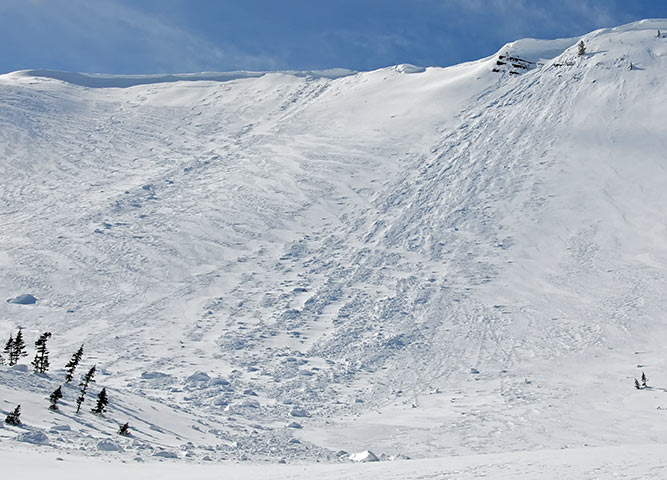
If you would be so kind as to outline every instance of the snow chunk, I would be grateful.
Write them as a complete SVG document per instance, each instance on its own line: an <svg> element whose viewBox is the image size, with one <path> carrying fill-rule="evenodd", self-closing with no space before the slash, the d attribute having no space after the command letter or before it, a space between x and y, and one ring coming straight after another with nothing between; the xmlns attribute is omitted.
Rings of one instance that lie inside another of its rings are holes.
<svg viewBox="0 0 667 480"><path fill-rule="evenodd" d="M19 435L16 438L17 441L28 443L36 445L49 445L49 439L47 435L41 431L37 430L32 431L26 432Z"/></svg>
<svg viewBox="0 0 667 480"><path fill-rule="evenodd" d="M296 407L291 410L290 415L294 417L299 417L303 418L306 417L310 417L310 415L308 411L302 408L301 408Z"/></svg>
<svg viewBox="0 0 667 480"><path fill-rule="evenodd" d="M210 380L210 376L204 372L197 372L186 378L185 383L208 383Z"/></svg>
<svg viewBox="0 0 667 480"><path fill-rule="evenodd" d="M121 451L124 449L116 443L110 439L103 439L97 442L96 447L98 451L104 451L108 452Z"/></svg>
<svg viewBox="0 0 667 480"><path fill-rule="evenodd" d="M356 462L378 462L379 458L372 452L368 450L360 452L349 455L349 460Z"/></svg>
<svg viewBox="0 0 667 480"><path fill-rule="evenodd" d="M174 452L172 451L162 450L154 453L153 456L158 457L172 459L177 459L178 455Z"/></svg>
<svg viewBox="0 0 667 480"><path fill-rule="evenodd" d="M30 294L22 294L7 300L8 303L24 305L31 305L36 303L37 302L37 298Z"/></svg>
<svg viewBox="0 0 667 480"><path fill-rule="evenodd" d="M230 385L230 382L224 378L222 377L217 377L210 381L210 383L214 386L225 386Z"/></svg>
<svg viewBox="0 0 667 480"><path fill-rule="evenodd" d="M240 402L239 406L245 408L259 408L261 403L257 400L253 398L246 398Z"/></svg>

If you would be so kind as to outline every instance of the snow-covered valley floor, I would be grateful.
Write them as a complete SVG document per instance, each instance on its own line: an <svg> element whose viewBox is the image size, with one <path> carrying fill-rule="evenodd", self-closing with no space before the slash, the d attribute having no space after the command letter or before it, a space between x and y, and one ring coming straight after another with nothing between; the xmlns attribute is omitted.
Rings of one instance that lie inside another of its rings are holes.
<svg viewBox="0 0 667 480"><path fill-rule="evenodd" d="M215 467L193 464L226 461L229 475L281 478L454 478L534 476L548 469L553 478L660 475L667 441L667 298L667 84L667 39L655 33L667 30L667 20L649 20L585 35L586 55L577 55L578 38L549 41L518 40L485 59L448 68L397 66L371 72L327 71L120 77L27 70L0 76L0 292L8 301L22 294L35 295L34 305L0 301L0 344L21 326L31 353L16 366L0 366L0 416L21 405L23 426L0 425L0 460L31 447L44 461L29 464L33 470L61 465L93 466L112 458L111 472L169 470L196 468L203 478L221 474ZM59 412L48 411L48 395L62 384L66 361L83 342L86 351L75 381L64 386ZM32 374L33 341L50 330L51 369L45 374ZM99 373L80 414L74 414L79 375L95 364ZM349 454L367 450L392 463L348 465ZM102 417L89 412L101 387L109 392L109 409ZM645 371L649 387L636 390L632 383ZM117 436L119 424L129 421L132 437ZM232 462L260 462L254 468Z"/></svg>

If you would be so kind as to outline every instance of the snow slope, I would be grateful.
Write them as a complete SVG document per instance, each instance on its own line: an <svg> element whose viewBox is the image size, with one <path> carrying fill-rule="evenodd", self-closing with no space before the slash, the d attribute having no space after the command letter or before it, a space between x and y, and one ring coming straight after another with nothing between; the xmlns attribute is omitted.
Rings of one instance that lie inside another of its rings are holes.
<svg viewBox="0 0 667 480"><path fill-rule="evenodd" d="M21 325L29 341L49 329L53 369L46 377L0 366L0 411L7 412L21 402L26 428L46 433L51 448L133 458L336 460L344 454L370 449L381 457L438 457L552 449L625 446L631 451L667 443L665 354L664 291L667 266L665 165L667 38L656 38L657 29L667 31L667 20L648 20L583 36L588 53L578 58L576 39L512 42L487 59L447 68L392 67L372 72L240 73L161 77L117 77L28 70L0 76L0 289L8 300L26 292L38 298L34 306L0 302L0 334L7 336ZM95 363L102 372L94 388L108 387L112 401L106 417L72 414L75 389L68 387L60 414L46 411L46 396L63 381L61 367L82 341L86 346L85 368ZM521 75L493 71L501 54L533 62ZM635 392L632 382L644 369L653 387ZM127 420L133 425L133 439L118 438L114 431ZM0 439L18 439L22 429L3 427ZM110 455L103 439L111 439L118 451Z"/></svg>

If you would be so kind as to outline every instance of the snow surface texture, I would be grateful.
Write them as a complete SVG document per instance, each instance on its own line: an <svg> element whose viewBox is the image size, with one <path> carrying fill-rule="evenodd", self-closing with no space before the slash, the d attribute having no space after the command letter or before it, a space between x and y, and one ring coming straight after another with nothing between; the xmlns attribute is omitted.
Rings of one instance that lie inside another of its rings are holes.
<svg viewBox="0 0 667 480"><path fill-rule="evenodd" d="M370 449L382 462L357 467L370 470L388 459L461 456L459 476L482 464L475 474L518 473L543 472L544 462L573 467L581 479L603 464L607 472L648 472L664 455L622 465L614 446L636 453L667 442L666 344L667 200L665 157L667 150L667 38L656 38L657 29L667 32L667 21L650 20L586 35L587 55L577 57L577 39L513 42L486 59L444 69L403 65L371 72L228 74L133 78L29 71L0 76L0 287L6 300L28 292L39 300L31 306L0 301L0 334L7 337L22 325L28 345L49 330L52 370L39 376L20 368L0 367L0 414L21 403L23 427L0 426L0 441L50 452L81 452L123 459L346 461ZM47 411L48 395L63 382L62 367L82 342L86 343L80 374L96 363L99 372L79 415L74 415L77 382L64 387L59 413ZM500 55L510 54L534 65L519 75L493 71ZM106 386L111 403L104 417L90 414L96 393ZM634 390L632 378L648 373L650 389ZM436 461L423 461L425 471L452 473ZM124 422L130 422L131 438L115 434Z"/></svg>

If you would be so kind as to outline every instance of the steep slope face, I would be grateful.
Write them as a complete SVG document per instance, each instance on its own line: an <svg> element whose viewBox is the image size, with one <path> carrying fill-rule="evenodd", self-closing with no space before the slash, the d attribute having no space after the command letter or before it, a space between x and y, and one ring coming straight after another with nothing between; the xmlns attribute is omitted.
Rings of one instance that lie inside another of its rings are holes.
<svg viewBox="0 0 667 480"><path fill-rule="evenodd" d="M534 63L522 76L493 71L498 57L446 69L397 67L345 76L274 74L216 82L139 83L129 88L88 88L59 81L63 74L10 74L0 79L2 249L0 283L7 297L30 292L40 300L33 306L2 304L0 327L5 333L21 324L32 338L44 329L54 332L53 349L59 363L83 340L118 396L129 395L138 420L153 401L200 420L195 433L166 413L141 425L136 437L149 446L157 443L149 430L162 427L164 445L217 443L218 455L284 456L327 455L312 444L335 450L369 448L420 455L556 447L570 444L632 442L666 441L667 429L654 427L661 393L655 389L630 400L635 364L651 365L654 382L660 379L665 252L665 124L663 120L667 41L655 35L667 22L647 21L584 36L588 54L578 57L574 39L550 42L518 41L498 52ZM34 396L26 416L39 416L39 396L59 380L27 381L21 372L5 369L3 392L10 403L21 401L23 381ZM284 429L296 416L303 429Z"/></svg>

